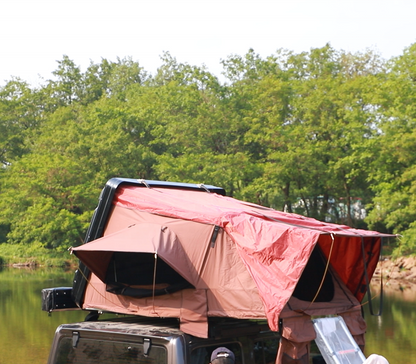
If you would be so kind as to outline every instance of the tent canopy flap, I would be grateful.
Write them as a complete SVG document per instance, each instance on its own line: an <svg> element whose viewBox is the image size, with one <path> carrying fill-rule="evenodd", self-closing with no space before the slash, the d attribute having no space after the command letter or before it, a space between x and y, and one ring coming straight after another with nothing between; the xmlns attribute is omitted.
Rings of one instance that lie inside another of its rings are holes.
<svg viewBox="0 0 416 364"><path fill-rule="evenodd" d="M132 225L115 233L96 240L88 244L72 249L72 251L102 282L106 284L110 292L138 297L148 297L155 293L155 289L158 289L156 294L166 294L182 289L194 287L190 281L194 275L190 271L184 261L185 253L175 234L165 226L148 223L141 223L136 225Z"/></svg>

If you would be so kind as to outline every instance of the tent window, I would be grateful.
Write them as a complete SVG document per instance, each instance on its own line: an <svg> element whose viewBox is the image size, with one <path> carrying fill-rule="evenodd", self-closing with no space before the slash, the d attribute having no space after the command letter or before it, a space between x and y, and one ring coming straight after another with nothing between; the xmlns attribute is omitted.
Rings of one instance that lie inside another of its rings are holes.
<svg viewBox="0 0 416 364"><path fill-rule="evenodd" d="M107 291L118 294L141 298L148 297L172 293L185 288L193 288L193 286L159 257L155 258L154 253L135 253L115 252L108 267L106 278ZM154 277L155 269L155 261L156 263L156 274Z"/></svg>
<svg viewBox="0 0 416 364"><path fill-rule="evenodd" d="M318 291L325 273L326 263L318 245L316 245L297 285L294 291L293 296L301 300L310 302L315 298L315 302L330 302L334 296L334 285L331 273L327 271L321 288L316 298L315 297Z"/></svg>

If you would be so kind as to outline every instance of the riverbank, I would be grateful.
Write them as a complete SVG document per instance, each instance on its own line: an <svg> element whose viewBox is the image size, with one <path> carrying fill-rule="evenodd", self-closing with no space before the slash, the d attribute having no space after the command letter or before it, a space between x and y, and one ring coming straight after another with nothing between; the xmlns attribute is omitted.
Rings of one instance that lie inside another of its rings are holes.
<svg viewBox="0 0 416 364"><path fill-rule="evenodd" d="M0 266L14 267L19 268L29 268L54 267L69 267L77 265L78 261L76 257L72 255L67 251L60 251L48 249L41 247L25 246L17 244L0 244Z"/></svg>
<svg viewBox="0 0 416 364"><path fill-rule="evenodd" d="M416 300L416 257L403 257L393 260L386 258L379 262L372 279L372 285L374 290L378 292L380 289L382 283L384 290L388 290L389 292L394 294L395 292L401 296L405 300Z"/></svg>
<svg viewBox="0 0 416 364"><path fill-rule="evenodd" d="M416 283L416 257L401 257L395 260L392 260L388 258L385 258L379 262L374 276L377 277L381 276L381 275L387 279L394 280L405 280Z"/></svg>

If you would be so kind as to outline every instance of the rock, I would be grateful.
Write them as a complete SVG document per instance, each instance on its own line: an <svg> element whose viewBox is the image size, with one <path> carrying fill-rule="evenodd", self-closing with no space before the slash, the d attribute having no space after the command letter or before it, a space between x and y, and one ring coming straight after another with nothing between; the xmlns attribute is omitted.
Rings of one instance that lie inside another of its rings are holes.
<svg viewBox="0 0 416 364"><path fill-rule="evenodd" d="M388 278L396 280L398 279L402 279L403 277L402 272L401 274L400 270L396 270L387 275Z"/></svg>
<svg viewBox="0 0 416 364"><path fill-rule="evenodd" d="M414 257L403 257L401 261L401 267L402 269L406 269L410 270L411 268L415 267L416 263L416 261Z"/></svg>
<svg viewBox="0 0 416 364"><path fill-rule="evenodd" d="M389 258L385 258L379 262L374 273L373 278L374 282L379 282L382 277L386 281L385 285L391 288L399 290L407 289L410 287L412 290L415 285L416 279L416 257L401 257L393 261Z"/></svg>

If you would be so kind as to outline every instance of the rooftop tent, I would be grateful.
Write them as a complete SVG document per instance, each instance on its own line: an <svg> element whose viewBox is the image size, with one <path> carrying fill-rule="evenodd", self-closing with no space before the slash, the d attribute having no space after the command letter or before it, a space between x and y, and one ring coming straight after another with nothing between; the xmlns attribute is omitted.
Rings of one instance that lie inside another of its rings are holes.
<svg viewBox="0 0 416 364"><path fill-rule="evenodd" d="M207 317L267 318L270 328L277 331L279 317L291 298L297 304L304 302L303 308L311 309L338 296L335 287L347 287L355 301L343 299L342 308L353 306L362 299L366 292L366 281L374 272L380 251L382 234L370 231L358 230L345 226L325 223L299 215L289 214L212 193L189 190L140 187L122 184L115 193L110 214L106 222L103 237L72 250L92 272L85 291L83 307L149 316L180 317L183 331L203 337L207 335ZM326 273L328 260L333 277L337 277L339 284L328 278L322 279ZM314 288L309 294L304 287ZM128 273L120 271L128 265ZM314 289L320 291L315 299ZM312 277L312 284L306 281Z"/></svg>

